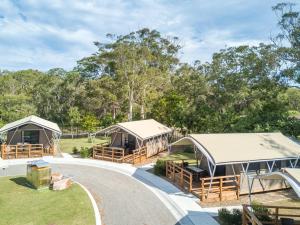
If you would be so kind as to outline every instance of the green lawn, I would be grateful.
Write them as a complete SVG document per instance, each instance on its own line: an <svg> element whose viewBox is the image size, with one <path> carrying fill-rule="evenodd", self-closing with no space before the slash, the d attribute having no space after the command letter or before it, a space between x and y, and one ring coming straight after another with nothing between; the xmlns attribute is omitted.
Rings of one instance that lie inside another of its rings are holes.
<svg viewBox="0 0 300 225"><path fill-rule="evenodd" d="M193 153L181 151L179 152L175 152L167 156L159 158L161 160L165 160L180 161L180 163L183 159L184 160L190 164L196 164L195 154Z"/></svg>
<svg viewBox="0 0 300 225"><path fill-rule="evenodd" d="M81 147L91 147L96 144L99 144L104 143L108 141L108 139L104 138L95 138L93 141L93 143L90 143L88 142L88 138L76 138L72 139L61 139L60 142L60 150L63 152L68 153L72 153L73 148L76 147L79 151Z"/></svg>
<svg viewBox="0 0 300 225"><path fill-rule="evenodd" d="M88 196L84 190L78 184L73 184L71 188L61 191L52 191L48 189L39 191L26 187L26 179L23 177L5 177L0 179L0 224L3 225L76 225L95 224L95 218L92 205Z"/></svg>

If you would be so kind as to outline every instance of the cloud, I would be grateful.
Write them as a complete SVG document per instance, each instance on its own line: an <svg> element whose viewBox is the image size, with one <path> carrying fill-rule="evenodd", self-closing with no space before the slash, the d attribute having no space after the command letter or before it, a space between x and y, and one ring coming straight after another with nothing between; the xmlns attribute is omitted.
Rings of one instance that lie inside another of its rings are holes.
<svg viewBox="0 0 300 225"><path fill-rule="evenodd" d="M225 1L221 0L208 1L204 0L123 0L80 0L76 1L70 0L2 0L0 6L0 69L8 69L13 70L31 68L47 70L53 67L62 67L66 69L71 69L76 65L76 61L95 52L94 41L106 42L106 33L123 34L146 27L160 31L164 35L178 36L183 46L179 56L183 61L190 62L194 60L209 61L213 53L224 47L245 44L255 45L259 43L268 41L271 32L276 32L276 18L271 10L271 6L275 5L278 1L273 0L265 1L254 0L250 1L234 0Z"/></svg>

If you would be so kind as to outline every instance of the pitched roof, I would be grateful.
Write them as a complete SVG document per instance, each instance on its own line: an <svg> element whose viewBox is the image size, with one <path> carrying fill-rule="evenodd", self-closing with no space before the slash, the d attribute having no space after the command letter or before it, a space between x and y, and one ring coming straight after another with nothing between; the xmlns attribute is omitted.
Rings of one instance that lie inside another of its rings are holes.
<svg viewBox="0 0 300 225"><path fill-rule="evenodd" d="M96 133L103 133L109 130L112 130L116 128L119 128L135 136L140 139L145 140L154 137L172 132L172 129L158 122L153 119L150 119L146 120L132 121L128 122L118 123L102 130Z"/></svg>
<svg viewBox="0 0 300 225"><path fill-rule="evenodd" d="M231 133L227 134L192 134L170 145L184 145L194 143L200 151L206 152L209 157L217 164L235 163L240 162L259 161L288 158L294 158L300 156L300 145L289 138L280 133Z"/></svg>
<svg viewBox="0 0 300 225"><path fill-rule="evenodd" d="M33 124L53 131L60 134L62 133L60 129L57 124L47 120L41 118L33 115L32 115L16 121L15 121L11 123L7 124L0 129L0 133L2 133L16 128L27 124Z"/></svg>

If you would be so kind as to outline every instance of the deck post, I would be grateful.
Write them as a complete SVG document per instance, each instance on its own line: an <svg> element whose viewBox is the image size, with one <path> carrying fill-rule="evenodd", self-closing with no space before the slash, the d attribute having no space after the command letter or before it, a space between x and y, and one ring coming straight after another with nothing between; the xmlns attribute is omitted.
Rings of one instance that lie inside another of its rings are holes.
<svg viewBox="0 0 300 225"><path fill-rule="evenodd" d="M101 159L104 159L104 146L101 146Z"/></svg>
<svg viewBox="0 0 300 225"><path fill-rule="evenodd" d="M125 150L123 148L122 153L122 164L124 162Z"/></svg>
<svg viewBox="0 0 300 225"><path fill-rule="evenodd" d="M237 176L237 198L239 201L240 193L240 176Z"/></svg>
<svg viewBox="0 0 300 225"><path fill-rule="evenodd" d="M189 175L189 192L193 191L192 190L192 184L193 180L191 172Z"/></svg>
<svg viewBox="0 0 300 225"><path fill-rule="evenodd" d="M28 158L30 158L31 154L31 143L28 147Z"/></svg>
<svg viewBox="0 0 300 225"><path fill-rule="evenodd" d="M16 145L15 154L15 158L17 159L18 146L19 145Z"/></svg>
<svg viewBox="0 0 300 225"><path fill-rule="evenodd" d="M204 186L204 179L201 179L201 200L203 203L204 199L204 191L205 193Z"/></svg>
<svg viewBox="0 0 300 225"><path fill-rule="evenodd" d="M277 206L275 209L275 224L278 225L279 223L278 224L279 215L278 217L279 212L279 208Z"/></svg>
<svg viewBox="0 0 300 225"><path fill-rule="evenodd" d="M220 201L222 201L222 196L223 192L222 194L223 188L223 178L221 177L219 181L219 185L220 195Z"/></svg>
<svg viewBox="0 0 300 225"><path fill-rule="evenodd" d="M112 147L112 162L114 162L114 149Z"/></svg>
<svg viewBox="0 0 300 225"><path fill-rule="evenodd" d="M183 188L184 187L183 176L183 170L185 169L181 168L180 181L181 187Z"/></svg>

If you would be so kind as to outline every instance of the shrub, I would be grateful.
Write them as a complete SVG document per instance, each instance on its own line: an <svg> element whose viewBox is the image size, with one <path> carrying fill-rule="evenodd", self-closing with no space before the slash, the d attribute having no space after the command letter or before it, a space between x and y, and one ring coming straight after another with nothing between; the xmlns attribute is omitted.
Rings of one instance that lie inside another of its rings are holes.
<svg viewBox="0 0 300 225"><path fill-rule="evenodd" d="M194 153L194 150L192 146L186 146L183 151L183 152L188 153Z"/></svg>
<svg viewBox="0 0 300 225"><path fill-rule="evenodd" d="M77 147L74 146L72 150L73 154L78 154L78 152L79 152Z"/></svg>
<svg viewBox="0 0 300 225"><path fill-rule="evenodd" d="M242 223L242 214L241 210L237 209L234 209L231 211L225 208L223 208L218 211L218 216L220 221L222 225L241 225Z"/></svg>
<svg viewBox="0 0 300 225"><path fill-rule="evenodd" d="M91 157L92 153L92 148L85 147L81 147L80 154L80 155L82 158L86 158Z"/></svg>
<svg viewBox="0 0 300 225"><path fill-rule="evenodd" d="M256 202L252 202L251 206L253 210L254 213L260 221L268 222L272 221L272 218L268 215L270 215L270 211L264 206L261 204Z"/></svg>
<svg viewBox="0 0 300 225"><path fill-rule="evenodd" d="M165 160L158 159L156 162L156 164L154 166L154 174L158 175L162 175L165 176L166 172L166 164Z"/></svg>

